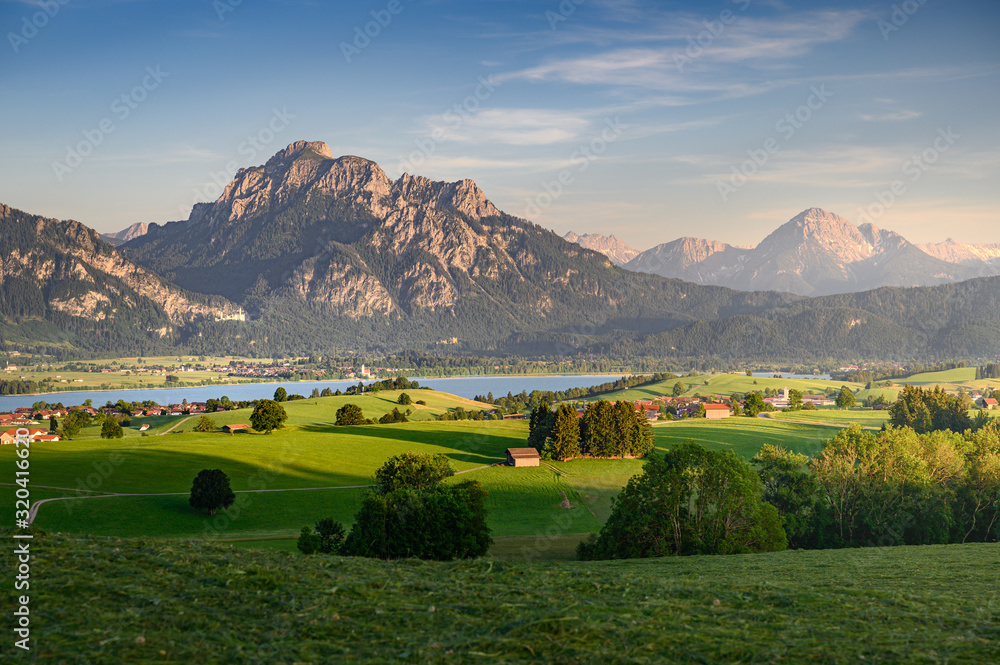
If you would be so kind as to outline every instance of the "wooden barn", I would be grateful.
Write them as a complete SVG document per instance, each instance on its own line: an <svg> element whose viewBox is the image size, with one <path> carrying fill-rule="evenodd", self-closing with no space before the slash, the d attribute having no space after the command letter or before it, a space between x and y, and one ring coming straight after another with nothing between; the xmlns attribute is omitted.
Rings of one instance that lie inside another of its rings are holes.
<svg viewBox="0 0 1000 665"><path fill-rule="evenodd" d="M728 418L732 415L732 411L728 404L704 404L705 411L707 419L723 419Z"/></svg>
<svg viewBox="0 0 1000 665"><path fill-rule="evenodd" d="M507 465L517 467L537 467L540 463L540 457L538 451L533 448L508 448L506 452Z"/></svg>

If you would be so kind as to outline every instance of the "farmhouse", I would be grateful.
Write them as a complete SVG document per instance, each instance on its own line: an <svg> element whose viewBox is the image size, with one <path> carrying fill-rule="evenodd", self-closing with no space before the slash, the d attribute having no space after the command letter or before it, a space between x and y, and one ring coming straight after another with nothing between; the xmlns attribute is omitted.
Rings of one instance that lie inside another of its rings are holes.
<svg viewBox="0 0 1000 665"><path fill-rule="evenodd" d="M50 435L45 429L35 428L22 428L27 430L28 435L31 441L59 441L60 437L54 434ZM19 428L12 428L0 433L0 444L6 445L13 444L16 440L17 432Z"/></svg>
<svg viewBox="0 0 1000 665"><path fill-rule="evenodd" d="M983 403L984 407L989 410L993 410L997 409L998 405L998 400L994 398L984 398Z"/></svg>
<svg viewBox="0 0 1000 665"><path fill-rule="evenodd" d="M237 432L248 432L250 429L249 425L245 424L228 424L222 426L222 431L233 434Z"/></svg>
<svg viewBox="0 0 1000 665"><path fill-rule="evenodd" d="M537 467L540 463L540 457L538 451L533 448L508 448L506 452L507 465L517 467Z"/></svg>
<svg viewBox="0 0 1000 665"><path fill-rule="evenodd" d="M705 414L707 419L722 419L729 418L732 413L730 406L726 404L704 404Z"/></svg>

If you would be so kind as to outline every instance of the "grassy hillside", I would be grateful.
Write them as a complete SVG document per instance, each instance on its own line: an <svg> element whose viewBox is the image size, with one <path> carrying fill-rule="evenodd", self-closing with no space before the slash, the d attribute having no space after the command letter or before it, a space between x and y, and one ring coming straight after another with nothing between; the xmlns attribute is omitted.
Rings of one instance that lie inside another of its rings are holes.
<svg viewBox="0 0 1000 665"><path fill-rule="evenodd" d="M133 427L128 438L108 441L95 438L33 445L31 451L32 484L36 487L85 488L97 493L154 494L158 496L113 496L59 500L42 506L36 524L43 529L109 535L160 537L257 538L296 535L301 527L327 515L349 524L375 471L388 457L408 450L446 455L457 472L469 472L489 491L487 506L494 535L532 537L556 526L560 535L596 532L607 516L611 499L642 466L642 460L580 460L527 469L481 468L503 460L505 448L523 446L527 429L525 421L430 421L391 425L333 427L334 408L348 399L364 405L369 416L390 409L395 398L382 395L362 398L325 398L288 403L289 427L267 434L191 433L194 417L165 436L138 436ZM811 455L834 432L826 427L743 418L722 421L688 420L655 427L656 445L662 449L681 441L696 441L712 448L729 447L748 459L766 442ZM234 507L211 519L188 508L187 502L192 480L202 468L220 468L228 474L239 499ZM441 409L458 398L428 391L428 410ZM216 422L247 422L247 412L217 413ZM161 431L179 419L158 418ZM2 448L0 459L15 455L11 447ZM78 492L54 491L56 496L80 496ZM1 491L12 502L12 487ZM562 500L569 500L572 508L561 508Z"/></svg>
<svg viewBox="0 0 1000 665"><path fill-rule="evenodd" d="M711 449L728 448L746 459L750 458L766 443L811 456L820 450L823 441L833 437L837 432L825 426L775 421L762 418L732 417L724 420L688 419L660 424L653 427L657 448L665 448L680 442L692 441Z"/></svg>
<svg viewBox="0 0 1000 665"><path fill-rule="evenodd" d="M783 421L807 422L834 427L846 427L853 424L857 424L866 427L874 427L879 428L889 419L889 412L885 410L876 411L869 409L854 409L850 410L830 409L787 412L777 411L766 414L768 418ZM830 437L834 436L831 431Z"/></svg>
<svg viewBox="0 0 1000 665"><path fill-rule="evenodd" d="M145 663L513 663L955 663L992 663L1000 651L1000 598L989 583L998 574L996 546L987 544L824 551L586 563L501 563L489 559L445 564L407 560L390 563L179 542L47 535L33 540L32 634L38 662ZM10 606L11 586L5 585L5 605Z"/></svg>
<svg viewBox="0 0 1000 665"><path fill-rule="evenodd" d="M602 395L600 399L615 400L626 400L647 399L662 395L671 395L675 384L679 381L686 385L682 396L706 395L715 394L728 396L735 392L744 393L755 391L763 391L767 388L778 390L783 388L796 389L808 394L823 393L829 388L839 389L843 384L854 390L862 388L863 384L835 382L818 379L785 379L769 377L748 377L743 374L721 374L719 375L701 375L693 377L683 377Z"/></svg>
<svg viewBox="0 0 1000 665"><path fill-rule="evenodd" d="M903 384L920 385L937 385L954 384L973 381L975 380L976 370L974 367L969 367L933 372L929 372L913 375L905 379L901 379L896 382Z"/></svg>

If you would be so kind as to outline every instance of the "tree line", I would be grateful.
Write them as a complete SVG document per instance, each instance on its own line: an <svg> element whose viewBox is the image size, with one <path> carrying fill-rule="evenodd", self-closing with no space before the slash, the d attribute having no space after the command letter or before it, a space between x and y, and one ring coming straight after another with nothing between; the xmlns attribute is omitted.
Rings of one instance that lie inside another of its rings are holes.
<svg viewBox="0 0 1000 665"><path fill-rule="evenodd" d="M643 457L653 449L653 435L645 415L638 412L631 403L624 401L612 402L600 400L587 406L582 417L578 417L576 408L565 403L553 410L544 402L532 410L529 420L528 445L538 450L544 458L567 460L577 457Z"/></svg>
<svg viewBox="0 0 1000 665"><path fill-rule="evenodd" d="M632 375L615 380L587 387L575 387L562 391L534 390L530 393L523 391L516 395L509 393L496 399L490 391L486 396L476 395L473 400L497 406L507 413L517 413L529 408L533 409L544 402L550 404L571 400L582 400L613 392L652 384L676 378L676 374L659 372L651 375Z"/></svg>
<svg viewBox="0 0 1000 665"><path fill-rule="evenodd" d="M787 547L810 549L1000 541L1000 422L994 421L983 427L959 433L946 430L920 433L908 427L891 427L879 432L866 431L854 424L827 441L814 459L766 443L748 464L730 451L710 451L692 443L680 444L661 454L651 453L641 474L634 476L612 505L612 514L599 534L580 544L577 555L584 560L695 554L726 554L781 550Z"/></svg>

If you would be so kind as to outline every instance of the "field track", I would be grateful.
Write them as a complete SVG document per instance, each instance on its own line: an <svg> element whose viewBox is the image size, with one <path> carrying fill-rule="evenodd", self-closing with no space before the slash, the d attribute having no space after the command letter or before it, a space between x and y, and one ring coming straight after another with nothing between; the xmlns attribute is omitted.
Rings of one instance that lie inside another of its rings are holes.
<svg viewBox="0 0 1000 665"><path fill-rule="evenodd" d="M164 493L105 493L82 496L55 497L38 500L31 505L28 518L28 525L32 524L36 518L39 510L42 505L48 502L73 499L74 500L116 497L155 496L176 496L189 494L189 492L168 492ZM267 493L280 492L361 489L373 486L371 485L351 485L347 486L336 486L300 488L239 490L233 492L237 494L248 493ZM456 475L472 472L498 465L498 464L486 465L456 472ZM44 487L48 489L57 489L69 491L80 491L69 488L53 487ZM0 485L15 485L12 483L0 483Z"/></svg>

